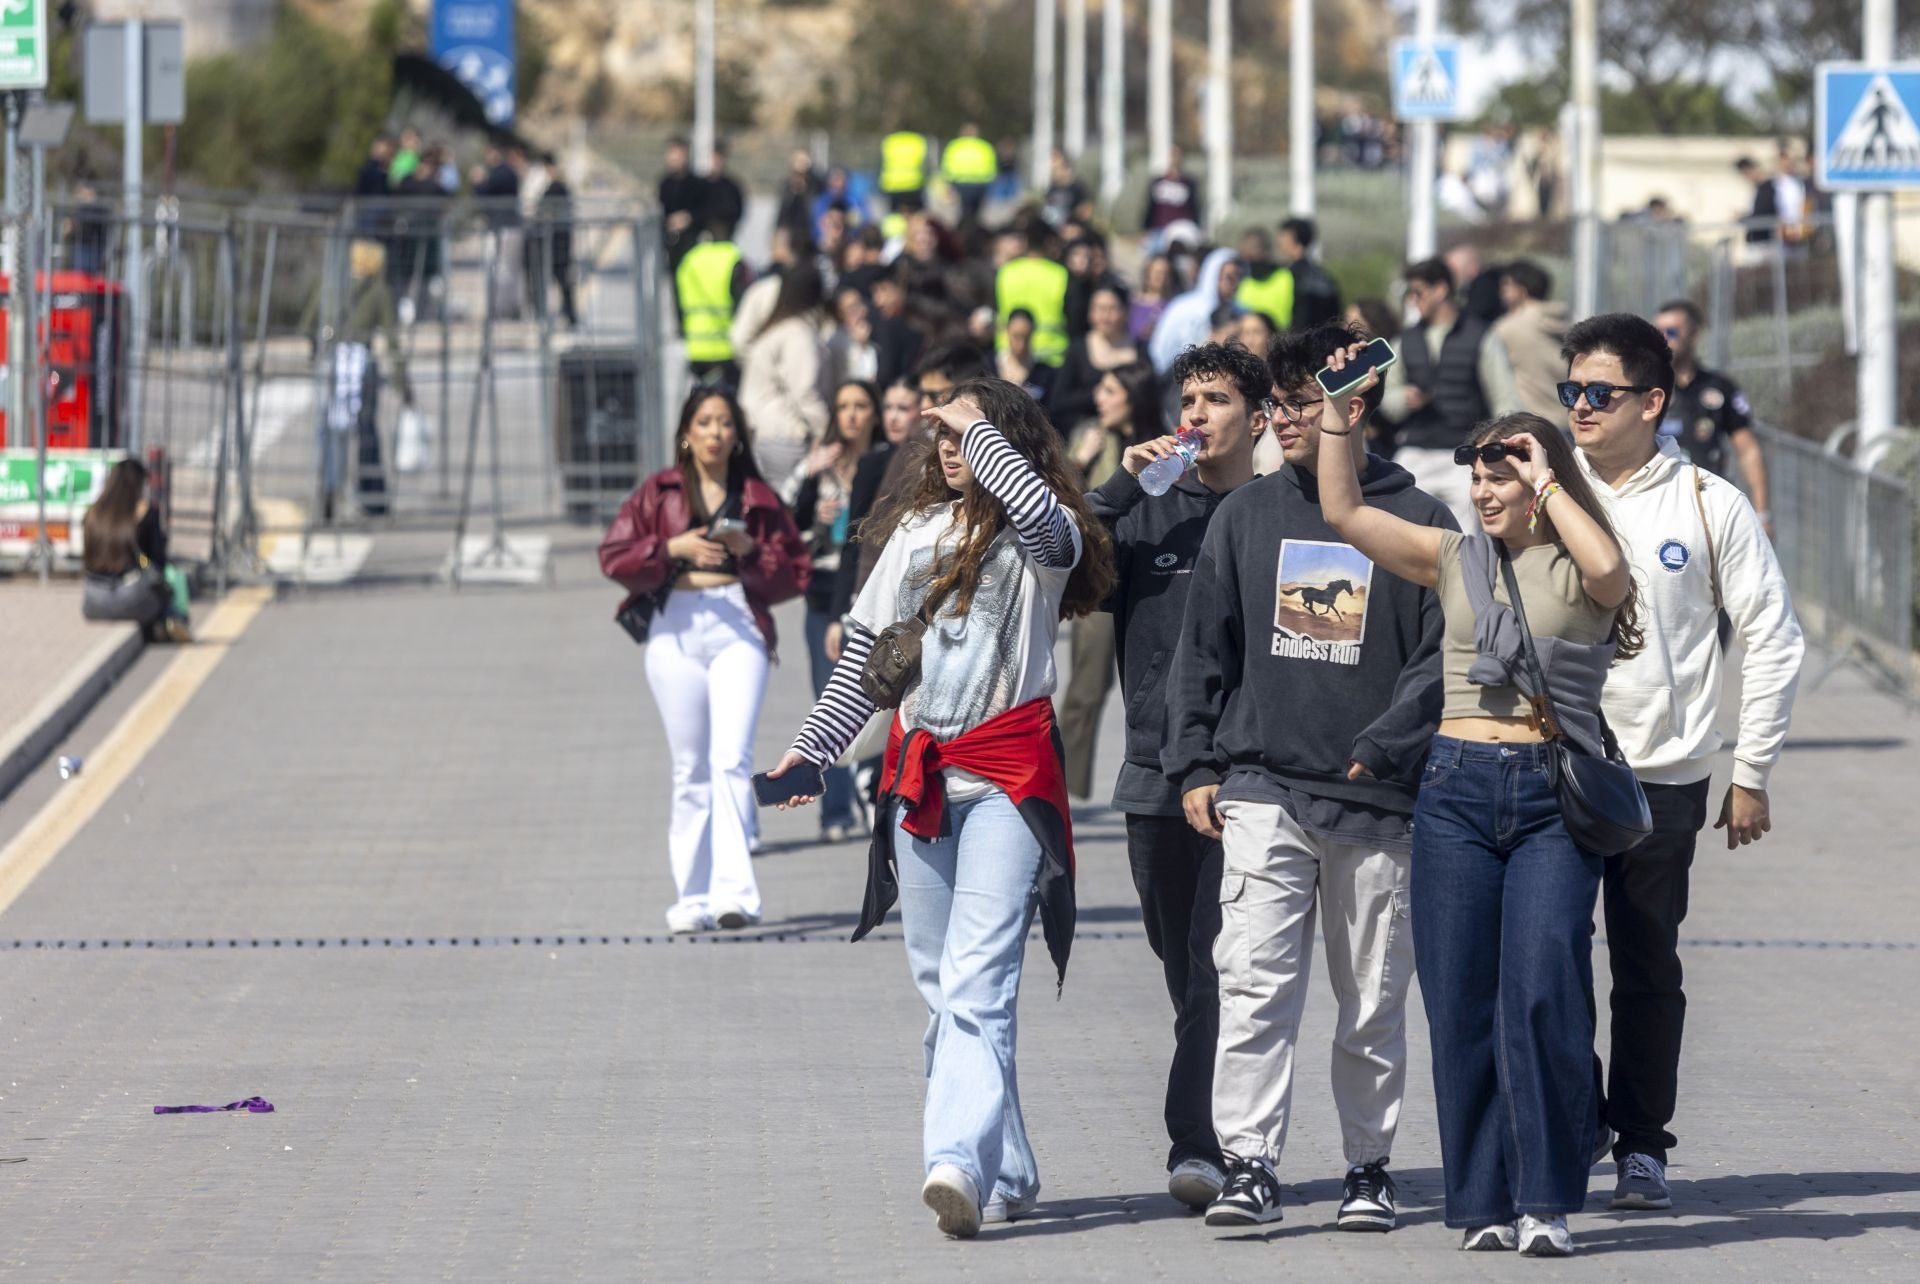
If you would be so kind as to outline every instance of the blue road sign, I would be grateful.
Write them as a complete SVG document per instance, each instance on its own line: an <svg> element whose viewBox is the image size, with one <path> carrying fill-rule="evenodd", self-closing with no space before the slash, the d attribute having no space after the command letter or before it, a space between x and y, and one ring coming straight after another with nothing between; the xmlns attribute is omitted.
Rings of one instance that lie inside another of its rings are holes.
<svg viewBox="0 0 1920 1284"><path fill-rule="evenodd" d="M1819 186L1829 190L1883 191L1920 185L1920 63L1820 63L1816 73L1816 175Z"/></svg>
<svg viewBox="0 0 1920 1284"><path fill-rule="evenodd" d="M1411 38L1395 40L1391 55L1393 105L1396 118L1403 121L1425 120L1452 121L1460 119L1463 113L1460 89L1461 48L1458 40L1444 36L1429 43Z"/></svg>
<svg viewBox="0 0 1920 1284"><path fill-rule="evenodd" d="M434 0L430 49L435 62L451 72L476 95L492 125L509 126L515 117L516 67L514 0Z"/></svg>

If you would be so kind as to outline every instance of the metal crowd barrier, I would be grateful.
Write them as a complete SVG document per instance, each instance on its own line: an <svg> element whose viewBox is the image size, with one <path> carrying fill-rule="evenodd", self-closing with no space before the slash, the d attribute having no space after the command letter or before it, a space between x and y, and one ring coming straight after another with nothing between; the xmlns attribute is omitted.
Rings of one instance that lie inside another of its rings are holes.
<svg viewBox="0 0 1920 1284"><path fill-rule="evenodd" d="M668 462L660 281L663 248L656 214L641 202L588 198L529 214L512 203L421 199L315 205L276 201L162 203L136 217L98 198L51 202L46 220L15 230L37 247L38 349L29 360L67 399L42 398L6 433L9 448L34 444L55 418L55 446L137 454L163 466L164 499L177 557L206 567L210 581L254 571L257 534L297 536L301 559L317 533L406 531L435 568L446 550L434 537L491 531L497 548L508 525L603 520L643 476Z"/></svg>
<svg viewBox="0 0 1920 1284"><path fill-rule="evenodd" d="M1775 546L1807 634L1827 655L1826 665L1815 678L1816 685L1842 664L1853 664L1909 701L1914 696L1914 494L1897 479L1867 470L1813 442L1762 426L1758 430L1766 457Z"/></svg>

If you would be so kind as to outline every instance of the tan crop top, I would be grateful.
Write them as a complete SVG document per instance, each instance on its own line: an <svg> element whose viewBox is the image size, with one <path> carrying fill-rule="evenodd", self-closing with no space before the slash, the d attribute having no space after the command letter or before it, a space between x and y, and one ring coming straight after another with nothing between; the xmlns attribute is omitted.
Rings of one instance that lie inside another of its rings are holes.
<svg viewBox="0 0 1920 1284"><path fill-rule="evenodd" d="M1444 531L1437 563L1437 588L1445 619L1442 653L1444 703L1441 718L1524 717L1531 711L1526 699L1515 685L1488 687L1468 682L1467 673L1477 656L1474 615L1462 577L1460 553L1463 538L1459 532ZM1614 611L1598 605L1585 593L1577 564L1561 545L1551 542L1512 553L1515 576L1523 596L1528 623L1536 637L1555 637L1583 645L1605 644L1613 629ZM1496 574L1492 583L1496 602L1510 606L1504 578Z"/></svg>

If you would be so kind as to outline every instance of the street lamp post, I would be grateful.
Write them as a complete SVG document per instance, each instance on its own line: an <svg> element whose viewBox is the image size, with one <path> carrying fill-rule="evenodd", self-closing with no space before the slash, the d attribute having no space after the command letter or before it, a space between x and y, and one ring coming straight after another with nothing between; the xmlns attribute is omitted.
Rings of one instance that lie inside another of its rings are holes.
<svg viewBox="0 0 1920 1284"><path fill-rule="evenodd" d="M1050 162L1054 141L1056 0L1037 0L1035 7L1032 140L1030 162L1030 181L1034 189L1044 191L1050 183Z"/></svg>
<svg viewBox="0 0 1920 1284"><path fill-rule="evenodd" d="M1430 119L1420 119L1409 123L1410 198L1407 247L1408 259L1416 262L1434 256L1436 245L1435 181L1438 158L1438 124ZM1416 16L1416 36L1423 47L1430 48L1437 34L1437 0L1419 0Z"/></svg>
<svg viewBox="0 0 1920 1284"><path fill-rule="evenodd" d="M1574 112L1574 143L1572 197L1574 244L1574 310L1577 318L1590 316L1599 310L1599 197L1601 117L1598 98L1597 0L1572 0L1571 57L1572 104Z"/></svg>
<svg viewBox="0 0 1920 1284"><path fill-rule="evenodd" d="M1125 14L1123 0L1104 0L1102 33L1103 39L1101 79L1101 118L1102 198L1110 203L1118 199L1124 186L1125 174L1125 104L1124 49Z"/></svg>
<svg viewBox="0 0 1920 1284"><path fill-rule="evenodd" d="M703 176L708 174L715 141L715 0L697 0L695 19L695 84L693 156L694 172Z"/></svg>
<svg viewBox="0 0 1920 1284"><path fill-rule="evenodd" d="M1231 211L1232 193L1231 0L1209 0L1209 54L1206 107L1208 160L1208 190L1207 220L1210 232L1223 225Z"/></svg>
<svg viewBox="0 0 1920 1284"><path fill-rule="evenodd" d="M1863 194L1860 203L1862 221L1860 286L1861 300L1857 371L1858 431L1856 457L1870 465L1892 437L1898 420L1898 351L1896 278L1891 195L1883 191ZM1862 56L1869 64L1885 64L1894 58L1895 0L1864 0Z"/></svg>
<svg viewBox="0 0 1920 1284"><path fill-rule="evenodd" d="M1313 0L1291 0L1291 47L1289 52L1290 154L1289 207L1294 216L1312 217L1316 210L1315 172L1317 163L1314 94L1314 35Z"/></svg>
<svg viewBox="0 0 1920 1284"><path fill-rule="evenodd" d="M1173 143L1171 0L1149 0L1149 69L1148 92L1149 168L1156 176L1165 170L1170 160Z"/></svg>
<svg viewBox="0 0 1920 1284"><path fill-rule="evenodd" d="M1069 157L1077 161L1085 150L1087 135L1086 100L1086 64L1087 40L1086 0L1066 0L1065 7L1066 48L1064 62L1065 90L1063 133L1064 149Z"/></svg>

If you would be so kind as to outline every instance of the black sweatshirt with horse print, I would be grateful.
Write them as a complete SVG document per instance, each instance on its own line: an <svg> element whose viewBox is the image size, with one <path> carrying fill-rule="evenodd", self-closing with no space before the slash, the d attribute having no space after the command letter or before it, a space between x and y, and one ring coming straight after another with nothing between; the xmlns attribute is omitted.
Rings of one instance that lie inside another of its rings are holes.
<svg viewBox="0 0 1920 1284"><path fill-rule="evenodd" d="M1322 517L1315 478L1290 464L1226 496L1210 523L1193 573L1168 689L1168 742L1162 754L1162 768L1182 793L1209 784L1223 784L1222 796L1285 802L1303 827L1356 841L1404 839L1422 766L1442 708L1440 649L1444 621L1437 594L1382 570L1341 539ZM1371 455L1360 482L1368 503L1417 524L1453 529L1455 523L1447 507L1415 486L1408 471ZM1372 774L1346 779L1355 760Z"/></svg>

